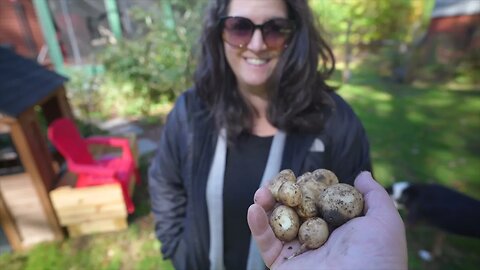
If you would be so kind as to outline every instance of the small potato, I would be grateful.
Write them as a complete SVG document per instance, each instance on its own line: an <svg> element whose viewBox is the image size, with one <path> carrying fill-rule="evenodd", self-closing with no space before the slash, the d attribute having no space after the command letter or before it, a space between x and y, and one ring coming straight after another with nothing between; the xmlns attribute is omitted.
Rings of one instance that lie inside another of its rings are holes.
<svg viewBox="0 0 480 270"><path fill-rule="evenodd" d="M270 225L276 237L282 241L290 241L294 240L297 236L300 224L298 216L295 211L291 208L284 205L280 205L275 208L271 214L270 219Z"/></svg>
<svg viewBox="0 0 480 270"><path fill-rule="evenodd" d="M297 251L291 255L288 259L290 259L303 253L308 250L312 249L316 249L323 245L327 240L329 236L329 232L328 225L324 220L318 217L308 219L300 226L298 234L298 238L301 245Z"/></svg>
<svg viewBox="0 0 480 270"><path fill-rule="evenodd" d="M318 169L312 172L312 173L316 180L324 183L328 186L339 183L339 181L337 177L332 171L325 169Z"/></svg>
<svg viewBox="0 0 480 270"><path fill-rule="evenodd" d="M321 215L326 222L333 227L337 227L345 223L351 219L362 214L364 203L363 195L356 189L352 186L344 183L338 183L340 184L335 184L328 187L323 191L317 203L317 207L319 208Z"/></svg>
<svg viewBox="0 0 480 270"><path fill-rule="evenodd" d="M280 188L286 181L295 183L296 182L296 178L293 172L289 169L286 169L281 171L273 178L268 187L269 189L276 201L279 201L278 192Z"/></svg>
<svg viewBox="0 0 480 270"><path fill-rule="evenodd" d="M302 193L299 186L295 183L288 181L287 181L283 183L278 192L278 197L280 202L285 205L292 207L298 206L302 201Z"/></svg>
<svg viewBox="0 0 480 270"><path fill-rule="evenodd" d="M305 219L317 216L318 214L316 203L318 200L321 192L326 189L327 186L322 182L316 180L312 173L308 172L298 178L297 183L300 187L302 195L302 200L300 204L296 208L297 213L301 218Z"/></svg>
<svg viewBox="0 0 480 270"><path fill-rule="evenodd" d="M300 204L295 208L298 215L302 220L317 216L319 212L317 209L315 202L312 198L314 197L314 196L307 192L303 192L302 197L304 198Z"/></svg>
<svg viewBox="0 0 480 270"><path fill-rule="evenodd" d="M298 235L299 239L299 242L303 245L308 249L314 249L318 248L326 242L328 238L329 234L328 226L326 222L322 219L318 217L314 217L316 218L311 218L307 220L300 226Z"/></svg>
<svg viewBox="0 0 480 270"><path fill-rule="evenodd" d="M313 174L314 173L307 172L301 176L297 179L297 183L299 186L303 186L307 189L313 191L314 195L315 193L315 198L313 199L317 199L321 192L325 190L327 186L324 182L318 181L318 177L317 179Z"/></svg>
<svg viewBox="0 0 480 270"><path fill-rule="evenodd" d="M286 181L296 182L296 178L295 175L292 170L288 169L284 169L277 174L276 178L282 178Z"/></svg>
<svg viewBox="0 0 480 270"><path fill-rule="evenodd" d="M310 172L305 172L296 179L297 183L300 182L307 180L305 179L310 179L312 177L312 173Z"/></svg>

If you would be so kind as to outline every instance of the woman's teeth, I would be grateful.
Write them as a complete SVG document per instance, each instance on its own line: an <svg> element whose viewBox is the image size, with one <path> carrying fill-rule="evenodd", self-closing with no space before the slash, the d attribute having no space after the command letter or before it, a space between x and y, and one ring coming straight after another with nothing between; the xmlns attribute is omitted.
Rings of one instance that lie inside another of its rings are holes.
<svg viewBox="0 0 480 270"><path fill-rule="evenodd" d="M256 65L262 65L267 63L267 60L263 59L255 58L246 58L246 62L249 64Z"/></svg>

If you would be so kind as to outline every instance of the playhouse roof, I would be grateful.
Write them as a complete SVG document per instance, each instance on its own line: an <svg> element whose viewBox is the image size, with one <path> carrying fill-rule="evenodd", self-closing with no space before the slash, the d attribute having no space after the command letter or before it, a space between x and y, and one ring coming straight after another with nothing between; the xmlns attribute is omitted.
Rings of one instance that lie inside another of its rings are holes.
<svg viewBox="0 0 480 270"><path fill-rule="evenodd" d="M38 103L59 88L67 79L67 78L45 68L34 61L20 56L10 49L0 47L0 114L4 114L15 118L19 116L22 112Z"/></svg>
<svg viewBox="0 0 480 270"><path fill-rule="evenodd" d="M467 15L480 14L480 0L436 0L431 16L431 18L446 17L454 16Z"/></svg>

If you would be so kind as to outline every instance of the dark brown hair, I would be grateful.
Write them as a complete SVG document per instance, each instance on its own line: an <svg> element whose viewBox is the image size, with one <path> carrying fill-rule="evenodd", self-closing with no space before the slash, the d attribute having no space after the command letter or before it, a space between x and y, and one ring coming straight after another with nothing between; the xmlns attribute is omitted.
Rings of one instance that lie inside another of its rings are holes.
<svg viewBox="0 0 480 270"><path fill-rule="evenodd" d="M333 89L324 82L334 70L335 60L332 51L318 31L311 11L306 0L284 0L288 8L289 16L296 24L296 31L288 46L283 52L272 76L269 80L268 89L269 106L267 114L268 119L275 127L288 132L303 132L312 133L322 131L326 118L334 104L327 93ZM195 74L195 87L199 94L213 114L217 127L226 127L229 139L234 138L243 131L252 129L252 119L256 112L241 96L237 86L236 78L226 59L223 45L221 29L218 22L222 16L226 16L230 0L212 0L207 10L206 16L200 41L201 47L198 65Z"/></svg>

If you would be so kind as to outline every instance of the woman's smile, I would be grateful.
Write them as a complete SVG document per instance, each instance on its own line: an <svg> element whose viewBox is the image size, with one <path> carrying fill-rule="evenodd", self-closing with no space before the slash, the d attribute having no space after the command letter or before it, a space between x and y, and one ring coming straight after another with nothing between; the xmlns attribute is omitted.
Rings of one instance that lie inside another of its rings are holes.
<svg viewBox="0 0 480 270"><path fill-rule="evenodd" d="M255 66L263 66L268 63L269 59L255 58L244 58L248 64Z"/></svg>

